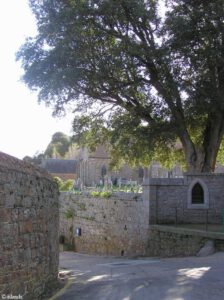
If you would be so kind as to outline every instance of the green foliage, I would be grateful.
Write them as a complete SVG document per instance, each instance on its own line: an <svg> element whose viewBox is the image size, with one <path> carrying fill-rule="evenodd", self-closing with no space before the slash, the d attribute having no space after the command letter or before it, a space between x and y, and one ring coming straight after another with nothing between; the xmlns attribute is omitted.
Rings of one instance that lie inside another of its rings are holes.
<svg viewBox="0 0 224 300"><path fill-rule="evenodd" d="M56 176L55 175L54 179L56 182L58 186L58 188L60 191L63 185L64 184L62 179Z"/></svg>
<svg viewBox="0 0 224 300"><path fill-rule="evenodd" d="M68 152L69 148L71 145L71 138L63 133L61 132L56 132L52 137L52 139L50 143L44 153L44 156L48 158L60 158L65 157L66 153Z"/></svg>
<svg viewBox="0 0 224 300"><path fill-rule="evenodd" d="M17 58L21 60L24 71L23 79L30 88L38 91L40 100L53 105L57 114L62 113L67 104L71 101L76 113L75 126L76 139L92 148L98 143L107 142L111 145L111 153L114 159L113 164L119 164L124 159L134 164L146 165L155 158L169 165L176 159L182 160L185 155L185 164L190 170L209 171L213 169L217 154L224 131L224 102L223 93L224 79L223 75L224 61L224 11L223 0L210 1L200 0L174 0L162 1L168 10L164 18L160 18L158 6L160 1L149 0L93 1L86 0L68 1L55 0L51 1L30 0L30 6L37 19L38 33L36 37L28 39L18 53ZM66 149L57 144L48 149L49 155L54 155L56 150L61 156ZM182 149L176 150L176 142L182 143Z"/></svg>
<svg viewBox="0 0 224 300"><path fill-rule="evenodd" d="M103 191L100 193L100 197L107 198L111 197L112 193L109 191Z"/></svg>
<svg viewBox="0 0 224 300"><path fill-rule="evenodd" d="M96 197L100 197L107 198L111 197L112 193L111 191L92 191L90 194L91 196Z"/></svg>
<svg viewBox="0 0 224 300"><path fill-rule="evenodd" d="M66 210L65 213L65 218L68 219L72 219L74 216L74 211L70 208Z"/></svg>
<svg viewBox="0 0 224 300"><path fill-rule="evenodd" d="M187 164L185 163L182 148L176 148L176 138L169 126L168 125L166 131L160 132L161 127L148 128L141 120L132 117L126 113L122 115L118 112L115 116L113 115L108 121L106 126L102 121L84 117L76 118L74 122L74 131L76 131L76 142L93 150L96 148L97 144L104 144L107 148L111 155L110 165L111 169L117 169L127 162L131 167L141 166L148 166L153 161L159 161L161 165L169 169L173 168L176 163L178 163L184 167Z"/></svg>
<svg viewBox="0 0 224 300"><path fill-rule="evenodd" d="M43 159L50 158L64 158L68 155L69 151L73 151L73 150L76 146L72 137L68 136L65 134L61 132L56 132L52 137L51 141L48 145L46 149L43 153L38 153L38 152L33 156L34 157L26 156L22 159L27 162L31 163L35 165L41 165Z"/></svg>
<svg viewBox="0 0 224 300"><path fill-rule="evenodd" d="M89 194L94 197L99 197L101 192L99 191L93 191Z"/></svg>
<svg viewBox="0 0 224 300"><path fill-rule="evenodd" d="M74 181L70 179L68 180L67 180L64 182L63 183L60 189L60 191L70 191L72 189Z"/></svg>
<svg viewBox="0 0 224 300"><path fill-rule="evenodd" d="M224 165L224 140L222 140L218 154L217 161L223 165Z"/></svg>
<svg viewBox="0 0 224 300"><path fill-rule="evenodd" d="M64 181L60 178L56 176L55 175L54 179L58 185L59 191L71 191L73 187L74 181L71 179L67 179L69 180Z"/></svg>

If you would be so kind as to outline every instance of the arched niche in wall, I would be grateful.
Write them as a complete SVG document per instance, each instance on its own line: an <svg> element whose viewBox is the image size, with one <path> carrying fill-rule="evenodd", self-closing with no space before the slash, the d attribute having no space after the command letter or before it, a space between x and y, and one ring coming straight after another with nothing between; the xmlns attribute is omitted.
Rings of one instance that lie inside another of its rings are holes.
<svg viewBox="0 0 224 300"><path fill-rule="evenodd" d="M208 209L209 207L209 193L207 185L204 182L204 181L198 178L195 178L190 184L188 188L187 203L187 208L192 209Z"/></svg>

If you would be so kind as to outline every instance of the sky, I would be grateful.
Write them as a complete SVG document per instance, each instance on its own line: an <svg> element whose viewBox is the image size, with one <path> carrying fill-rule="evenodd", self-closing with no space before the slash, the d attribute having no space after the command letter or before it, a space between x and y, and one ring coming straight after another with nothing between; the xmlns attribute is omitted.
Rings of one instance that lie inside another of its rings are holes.
<svg viewBox="0 0 224 300"><path fill-rule="evenodd" d="M0 95L0 151L22 159L26 155L32 156L45 150L53 134L58 131L71 135L72 123L72 115L71 113L60 119L52 117L52 108L47 108L43 103L38 105L37 95L29 90L20 79L23 72L19 62L15 62L15 54L28 36L34 36L36 32L35 20L28 5L28 0L2 0L0 3Z"/></svg>

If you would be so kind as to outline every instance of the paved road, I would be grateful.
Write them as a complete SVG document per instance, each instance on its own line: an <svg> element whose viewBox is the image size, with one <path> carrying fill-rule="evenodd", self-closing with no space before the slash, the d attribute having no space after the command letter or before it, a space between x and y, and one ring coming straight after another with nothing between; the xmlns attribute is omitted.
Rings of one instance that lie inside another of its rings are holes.
<svg viewBox="0 0 224 300"><path fill-rule="evenodd" d="M217 253L211 256L198 258L196 257L180 258L158 259L154 258L140 259L130 259L84 255L68 252L63 252L60 256L60 267L65 273L68 272L69 282L64 290L62 290L60 295L51 299L65 300L147 300L224 300L224 252Z"/></svg>

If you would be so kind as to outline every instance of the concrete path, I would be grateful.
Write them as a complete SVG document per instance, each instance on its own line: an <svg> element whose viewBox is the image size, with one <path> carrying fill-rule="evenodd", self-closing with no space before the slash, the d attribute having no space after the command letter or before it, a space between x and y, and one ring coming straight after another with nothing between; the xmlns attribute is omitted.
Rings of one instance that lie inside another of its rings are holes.
<svg viewBox="0 0 224 300"><path fill-rule="evenodd" d="M198 257L159 259L154 258L136 259L131 259L83 255L70 252L63 252L60 256L60 266L61 270L68 274L69 280L67 285L60 293L51 299L64 300L146 300L224 300L224 252L217 253L211 256L199 258Z"/></svg>

